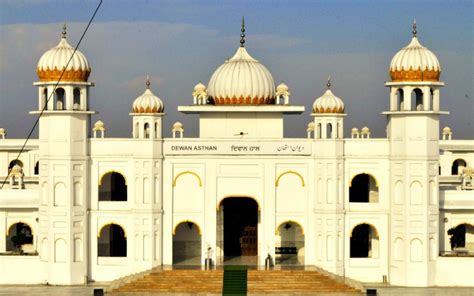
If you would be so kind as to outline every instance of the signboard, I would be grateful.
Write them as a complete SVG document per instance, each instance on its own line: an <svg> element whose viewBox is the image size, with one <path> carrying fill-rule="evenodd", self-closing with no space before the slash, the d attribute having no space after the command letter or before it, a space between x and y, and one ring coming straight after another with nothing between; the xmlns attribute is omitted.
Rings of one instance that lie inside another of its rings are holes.
<svg viewBox="0 0 474 296"><path fill-rule="evenodd" d="M202 141L165 141L163 145L165 155L311 155L312 146L310 141L293 141L272 142L248 141L236 141L220 142Z"/></svg>

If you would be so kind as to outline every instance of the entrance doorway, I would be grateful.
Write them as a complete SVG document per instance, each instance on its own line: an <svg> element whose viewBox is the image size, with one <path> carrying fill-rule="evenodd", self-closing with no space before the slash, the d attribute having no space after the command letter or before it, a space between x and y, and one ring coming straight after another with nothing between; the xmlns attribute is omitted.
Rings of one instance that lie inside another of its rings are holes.
<svg viewBox="0 0 474 296"><path fill-rule="evenodd" d="M219 209L218 226L218 244L220 248L220 252L221 260L226 264L232 264L253 265L257 264L258 246L258 205L254 199L242 197L231 197L222 201Z"/></svg>

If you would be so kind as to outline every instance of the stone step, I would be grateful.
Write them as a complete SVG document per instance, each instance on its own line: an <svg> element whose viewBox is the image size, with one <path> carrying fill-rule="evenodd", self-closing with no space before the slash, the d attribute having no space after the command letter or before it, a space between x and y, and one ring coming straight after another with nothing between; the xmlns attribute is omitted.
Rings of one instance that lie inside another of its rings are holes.
<svg viewBox="0 0 474 296"><path fill-rule="evenodd" d="M248 293L252 293L267 294L272 293L276 294L283 293L319 293L323 294L340 293L360 294L361 291L334 279L327 275L316 271L288 270L274 270L270 271L256 270L249 270L247 280L247 289ZM144 293L148 292L163 293L214 293L218 294L222 293L224 272L221 270L186 270L182 269L176 270L161 270L155 269L143 277L130 282L125 282L111 292L136 293Z"/></svg>

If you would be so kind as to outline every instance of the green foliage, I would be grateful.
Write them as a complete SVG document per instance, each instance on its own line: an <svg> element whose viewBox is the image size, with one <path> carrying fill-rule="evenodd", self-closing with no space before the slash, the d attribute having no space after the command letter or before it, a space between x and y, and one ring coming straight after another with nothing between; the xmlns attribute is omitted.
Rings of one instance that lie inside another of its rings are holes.
<svg viewBox="0 0 474 296"><path fill-rule="evenodd" d="M21 252L21 246L24 244L28 243L29 239L23 232L20 232L15 235L16 236L11 237L11 240L12 242L19 251Z"/></svg>
<svg viewBox="0 0 474 296"><path fill-rule="evenodd" d="M450 228L447 233L450 235L450 242L451 248L452 250L456 248L463 247L465 246L465 235L466 231L464 223L463 225L458 225L460 226Z"/></svg>

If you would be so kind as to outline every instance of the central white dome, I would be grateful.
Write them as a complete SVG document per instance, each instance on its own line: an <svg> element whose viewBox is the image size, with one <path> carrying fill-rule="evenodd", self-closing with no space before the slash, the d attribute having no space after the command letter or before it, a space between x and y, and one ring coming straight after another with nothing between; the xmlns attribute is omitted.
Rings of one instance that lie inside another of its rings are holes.
<svg viewBox="0 0 474 296"><path fill-rule="evenodd" d="M241 46L234 55L217 69L212 75L208 84L208 96L213 99L215 104L249 104L253 105L268 104L273 104L275 96L275 86L273 78L271 74L264 65L257 60L250 56L245 47Z"/></svg>

